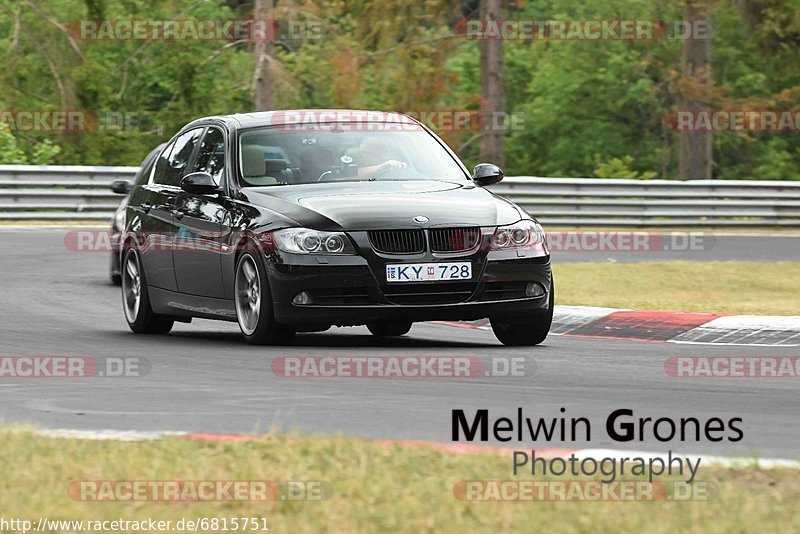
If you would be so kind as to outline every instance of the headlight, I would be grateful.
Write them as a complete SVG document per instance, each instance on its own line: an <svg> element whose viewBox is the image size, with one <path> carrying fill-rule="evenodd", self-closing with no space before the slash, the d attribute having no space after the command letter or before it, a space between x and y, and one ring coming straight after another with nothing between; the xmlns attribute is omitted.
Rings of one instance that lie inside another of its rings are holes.
<svg viewBox="0 0 800 534"><path fill-rule="evenodd" d="M537 223L531 220L522 220L512 225L506 226L502 226L497 228L492 239L492 250L504 250L527 249L533 252L540 252L544 254L549 254L545 233L542 227Z"/></svg>
<svg viewBox="0 0 800 534"><path fill-rule="evenodd" d="M346 234L339 232L326 232L303 228L290 228L274 232L275 240L277 247L284 252L303 254L336 254L355 255L356 251Z"/></svg>

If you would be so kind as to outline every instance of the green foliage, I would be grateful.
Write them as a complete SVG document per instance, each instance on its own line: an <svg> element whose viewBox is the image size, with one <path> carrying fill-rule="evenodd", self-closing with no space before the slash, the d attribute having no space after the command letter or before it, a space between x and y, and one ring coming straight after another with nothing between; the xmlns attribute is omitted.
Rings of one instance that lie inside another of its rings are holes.
<svg viewBox="0 0 800 534"><path fill-rule="evenodd" d="M0 164L11 165L16 164L21 165L25 164L46 165L54 162L55 158L60 151L60 147L47 140L29 146L31 153L27 154L20 144L7 124L0 122Z"/></svg>
<svg viewBox="0 0 800 534"><path fill-rule="evenodd" d="M680 95L675 81L680 74L682 41L675 39L636 42L612 41L505 41L507 111L525 115L525 129L508 131L505 144L508 175L581 176L630 172L638 177L674 178L677 174L679 135L666 129L663 119L668 112L680 108ZM800 104L800 73L796 68L800 55L800 6L796 0L751 0L743 4L732 0L713 3L712 73L719 93L711 104L720 109L797 109ZM713 140L714 176L720 179L797 179L800 166L800 131L785 133L715 133ZM530 0L521 8L507 12L507 18L527 20L638 19L681 20L681 2L652 2L648 0L597 0L587 4L568 0ZM459 73L461 95L465 83L471 92L479 92L476 49L471 42L462 44L449 66ZM463 152L466 159L476 162L478 147L475 142ZM599 167L595 155L601 153L610 165ZM631 161L626 169L615 162Z"/></svg>
<svg viewBox="0 0 800 534"><path fill-rule="evenodd" d="M651 171L641 173L631 169L634 159L630 156L625 156L622 158L612 158L606 161L599 161L599 157L594 172L594 176L598 178L642 179L652 179L656 177L656 173Z"/></svg>
<svg viewBox="0 0 800 534"><path fill-rule="evenodd" d="M749 177L750 179L773 180L800 180L800 173L798 163L800 158L796 147L792 150L791 143L784 137L774 137L764 142L764 156L761 161L755 168L753 174Z"/></svg>
<svg viewBox="0 0 800 534"><path fill-rule="evenodd" d="M253 110L253 43L221 40L79 40L65 30L71 22L82 19L231 20L252 17L252 0L0 0L0 53L5 59L0 75L0 110L83 110L99 119L93 128L81 132L0 131L0 155L4 162L50 162L62 164L137 164L147 152L187 122L201 116ZM679 86L682 40L664 39L652 41L504 41L506 110L523 120L506 133L507 175L673 178L677 173L678 134L668 130L662 118L682 102ZM268 67L280 108L362 108L417 112L436 111L476 111L480 109L480 76L478 42L457 37L453 28L460 18L477 18L476 1L436 0L400 3L392 0L276 0L275 18L315 24L322 30L322 39L280 39L273 44L275 59ZM713 4L712 72L715 84L714 107L732 109L797 109L800 105L800 9L797 0L721 0ZM722 179L797 179L800 166L800 132L783 133L716 133L713 138L714 177ZM532 0L506 3L506 18L523 20L654 19L673 21L682 18L682 0L599 0L584 4L572 0ZM478 162L480 131L439 132L471 165ZM122 117L123 128L115 127L110 117Z"/></svg>
<svg viewBox="0 0 800 534"><path fill-rule="evenodd" d="M23 164L27 163L27 159L25 153L19 146L16 139L6 124L0 122L0 161L3 164Z"/></svg>
<svg viewBox="0 0 800 534"><path fill-rule="evenodd" d="M60 153L61 148L50 141L46 139L40 143L34 145L30 161L31 164L38 165L47 165L53 163L56 157Z"/></svg>

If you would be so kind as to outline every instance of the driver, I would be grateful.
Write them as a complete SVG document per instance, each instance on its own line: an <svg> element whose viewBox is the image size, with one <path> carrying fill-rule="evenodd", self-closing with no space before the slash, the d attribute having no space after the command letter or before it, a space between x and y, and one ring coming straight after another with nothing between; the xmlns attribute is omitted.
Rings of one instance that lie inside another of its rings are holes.
<svg viewBox="0 0 800 534"><path fill-rule="evenodd" d="M358 167L358 177L369 180L375 178L389 169L403 169L407 168L407 164L402 161L391 159L390 150L386 143L373 138L364 140L359 147L354 159Z"/></svg>

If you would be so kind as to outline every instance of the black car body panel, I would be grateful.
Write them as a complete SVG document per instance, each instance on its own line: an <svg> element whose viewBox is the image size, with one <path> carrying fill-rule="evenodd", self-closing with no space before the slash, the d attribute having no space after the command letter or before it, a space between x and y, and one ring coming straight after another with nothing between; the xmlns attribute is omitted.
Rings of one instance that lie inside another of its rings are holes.
<svg viewBox="0 0 800 534"><path fill-rule="evenodd" d="M110 238L111 250L109 261L109 272L111 280L116 284L119 284L120 270L121 236L126 227L126 218L128 203L130 197L128 193L120 203L111 220L111 234ZM131 189L137 186L143 185L148 178L154 161L165 145L160 145L154 149L145 157L140 166L131 183Z"/></svg>
<svg viewBox="0 0 800 534"><path fill-rule="evenodd" d="M279 188L270 187L253 189L248 192L251 202L282 212L301 225L327 230L364 230L405 227L414 227L413 218L421 213L428 214L429 226L494 226L514 223L522 217L514 205L469 182L463 184L430 181L394 182L357 182L342 184L313 184ZM388 202L393 207L390 211L385 208Z"/></svg>

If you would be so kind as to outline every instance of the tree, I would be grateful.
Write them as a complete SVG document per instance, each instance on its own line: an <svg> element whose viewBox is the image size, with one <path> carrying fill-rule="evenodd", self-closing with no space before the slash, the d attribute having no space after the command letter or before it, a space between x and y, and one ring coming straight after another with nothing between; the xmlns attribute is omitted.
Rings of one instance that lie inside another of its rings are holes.
<svg viewBox="0 0 800 534"><path fill-rule="evenodd" d="M272 76L273 54L272 37L271 32L266 39L257 39L254 46L255 66L253 82L254 88L254 106L257 111L272 110L276 108L275 85ZM270 28L275 27L272 23L274 10L274 0L255 0L254 7L254 21L267 21Z"/></svg>
<svg viewBox="0 0 800 534"><path fill-rule="evenodd" d="M497 125L504 123L505 102L504 83L504 66L503 47L501 37L495 38L484 38L480 42L481 90L481 113L482 121L481 160L491 162L501 167L505 167L504 131ZM500 21L503 17L502 0L481 0L480 9L480 18L485 24L489 21Z"/></svg>
<svg viewBox="0 0 800 534"><path fill-rule="evenodd" d="M702 27L710 28L710 0L685 0L684 9L684 20L691 25L691 34L684 42L682 60L683 85L684 89L683 102L684 109L701 111L710 109L709 102L711 95L711 34L703 34ZM685 180L712 178L712 133L708 131L691 131L680 133L679 166L679 178Z"/></svg>

